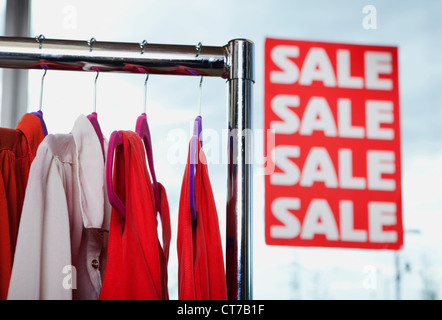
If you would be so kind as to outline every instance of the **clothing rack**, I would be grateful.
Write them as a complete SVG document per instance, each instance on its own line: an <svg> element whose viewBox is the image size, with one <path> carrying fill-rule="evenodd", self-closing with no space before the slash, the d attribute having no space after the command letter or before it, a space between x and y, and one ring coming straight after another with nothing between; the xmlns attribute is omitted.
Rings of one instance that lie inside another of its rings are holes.
<svg viewBox="0 0 442 320"><path fill-rule="evenodd" d="M246 39L233 39L223 46L187 45L139 43L107 42L97 41L93 38L88 41L47 39L42 36L36 38L14 37L0 37L0 67L5 68L86 71L146 73L153 74L221 77L228 80L228 154L226 220L226 276L229 300L252 300L252 174L250 130L252 129L252 85L254 81L254 43Z"/></svg>

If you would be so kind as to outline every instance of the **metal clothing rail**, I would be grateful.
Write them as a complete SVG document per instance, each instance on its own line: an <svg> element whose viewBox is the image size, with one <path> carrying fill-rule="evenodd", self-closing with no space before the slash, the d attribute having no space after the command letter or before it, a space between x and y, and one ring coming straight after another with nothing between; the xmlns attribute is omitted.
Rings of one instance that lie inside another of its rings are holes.
<svg viewBox="0 0 442 320"><path fill-rule="evenodd" d="M226 274L229 300L252 300L252 174L250 130L252 129L252 85L254 81L254 43L245 39L233 39L224 46L178 45L142 43L103 42L93 39L89 41L46 39L42 36L35 38L11 37L0 37L0 68L41 69L83 71L118 72L220 77L228 80L228 148L229 162L227 166L226 239Z"/></svg>

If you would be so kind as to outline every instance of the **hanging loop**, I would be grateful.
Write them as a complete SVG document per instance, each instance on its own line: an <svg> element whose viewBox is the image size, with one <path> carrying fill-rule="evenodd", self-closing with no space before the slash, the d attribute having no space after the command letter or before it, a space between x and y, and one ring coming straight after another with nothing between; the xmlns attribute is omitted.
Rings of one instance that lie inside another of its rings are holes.
<svg viewBox="0 0 442 320"><path fill-rule="evenodd" d="M92 67L91 69L95 71L96 71L96 76L94 80L94 99L93 104L94 112L96 112L97 106L97 80L99 75L99 71L97 67ZM88 51L92 52L95 44L96 42L96 40L93 36L87 43L90 48L90 50Z"/></svg>
<svg viewBox="0 0 442 320"><path fill-rule="evenodd" d="M42 34L38 35L40 36L35 36L35 39L38 43L39 41L39 49L42 49L43 43L45 39L45 36Z"/></svg>
<svg viewBox="0 0 442 320"><path fill-rule="evenodd" d="M87 42L89 47L90 47L90 52L94 51L93 50L94 45L96 41L97 40L93 37Z"/></svg>
<svg viewBox="0 0 442 320"><path fill-rule="evenodd" d="M199 42L196 47L196 57L198 57L201 51L202 44L203 43Z"/></svg>
<svg viewBox="0 0 442 320"><path fill-rule="evenodd" d="M139 45L141 49L141 54L144 54L145 50L145 48L147 45L148 44L146 40L143 40Z"/></svg>

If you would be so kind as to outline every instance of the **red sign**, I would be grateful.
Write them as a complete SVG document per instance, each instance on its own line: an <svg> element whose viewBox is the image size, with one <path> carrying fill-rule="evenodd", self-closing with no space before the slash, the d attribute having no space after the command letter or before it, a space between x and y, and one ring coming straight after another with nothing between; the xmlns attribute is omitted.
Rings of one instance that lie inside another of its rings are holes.
<svg viewBox="0 0 442 320"><path fill-rule="evenodd" d="M273 133L265 135L265 149L267 153L267 168L274 168L273 173L265 175L265 237L268 245L336 247L376 249L399 249L403 243L401 192L401 168L399 94L398 81L398 47L270 39L266 39L265 48L265 128Z"/></svg>

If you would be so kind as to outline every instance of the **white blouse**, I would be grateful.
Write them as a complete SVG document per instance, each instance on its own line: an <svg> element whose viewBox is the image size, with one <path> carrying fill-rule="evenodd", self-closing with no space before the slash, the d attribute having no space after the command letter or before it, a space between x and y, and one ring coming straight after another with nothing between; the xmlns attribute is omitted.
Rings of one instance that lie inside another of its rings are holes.
<svg viewBox="0 0 442 320"><path fill-rule="evenodd" d="M111 209L106 192L105 173L105 163L99 139L89 119L81 114L77 119L70 134L50 134L41 143L31 167L24 201L8 295L8 299L98 299L105 267L110 214ZM103 144L107 155L107 140Z"/></svg>

